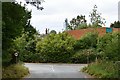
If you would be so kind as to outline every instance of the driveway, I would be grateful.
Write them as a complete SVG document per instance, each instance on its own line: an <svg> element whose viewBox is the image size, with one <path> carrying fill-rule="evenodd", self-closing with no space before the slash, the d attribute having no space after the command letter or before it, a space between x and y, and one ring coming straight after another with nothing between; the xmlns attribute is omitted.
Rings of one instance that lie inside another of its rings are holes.
<svg viewBox="0 0 120 80"><path fill-rule="evenodd" d="M30 74L30 75L26 77L28 78L88 78L92 77L87 74L80 71L83 67L87 66L87 64L52 64L48 63L50 64L42 63L25 63L25 66L29 68Z"/></svg>

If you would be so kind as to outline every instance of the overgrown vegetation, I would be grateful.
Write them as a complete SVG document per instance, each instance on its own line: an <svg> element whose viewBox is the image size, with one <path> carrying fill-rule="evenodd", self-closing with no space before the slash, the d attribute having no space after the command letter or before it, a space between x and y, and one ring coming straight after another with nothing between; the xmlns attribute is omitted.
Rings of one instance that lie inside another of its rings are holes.
<svg viewBox="0 0 120 80"><path fill-rule="evenodd" d="M41 62L50 63L48 62L57 63L92 63L87 67L82 70L89 73L92 75L103 78L109 78L113 77L114 78L118 77L119 72L117 72L118 68L117 64L115 62L120 61L120 57L119 53L120 51L119 46L120 42L119 41L120 33L114 32L116 33L106 33L103 37L99 37L97 32L96 34L96 32L89 33L84 36L78 40L76 40L65 32L59 33L57 34L54 30L49 33L51 34L46 34L42 37L39 35L35 28L30 24L31 12L26 9L24 5L24 7L19 4L12 2L13 3L8 2L10 3L3 3L2 5L3 9L2 13L3 13L2 21L3 19L2 26L2 34L3 36L2 41L3 41L2 45L2 50L3 56L2 54L3 72L3 78L20 78L28 74L28 69L23 66L24 65L18 64L14 64L16 60L14 53L18 52L18 61L31 62ZM97 27L101 27L102 24L104 24L101 17L97 12L96 7L94 7L93 11L90 16L92 25L87 25L86 21L85 16L77 16L77 18L73 18L70 23L70 25L66 24L70 28L67 30L72 30L85 28L93 26ZM113 25L118 27L119 22ZM16 15L15 15L10 11L13 10Z"/></svg>
<svg viewBox="0 0 120 80"><path fill-rule="evenodd" d="M20 64L15 64L5 67L2 68L2 77L3 79L7 78L7 79L11 78L15 78L19 79L24 77L24 76L29 74L29 72L28 68L27 68L22 64L18 63Z"/></svg>
<svg viewBox="0 0 120 80"><path fill-rule="evenodd" d="M100 58L103 59L114 61L119 61L120 59L119 50L120 52L119 48L119 44L120 44L119 40L120 34L119 32L114 32L116 33L111 33L105 34L102 38L101 36L98 40L97 47L98 54L102 57Z"/></svg>
<svg viewBox="0 0 120 80"><path fill-rule="evenodd" d="M77 51L75 52L77 53L73 54L73 56L71 58L71 63L81 63L85 64L86 63L90 63L94 61L95 61L96 57L95 49L91 49L93 48L89 49L85 49Z"/></svg>
<svg viewBox="0 0 120 80"><path fill-rule="evenodd" d="M88 33L80 38L81 39L77 40L74 46L75 53L73 55L71 59L72 62L75 63L89 63L95 61L96 56L96 52L97 42L98 34L95 32L91 33Z"/></svg>
<svg viewBox="0 0 120 80"><path fill-rule="evenodd" d="M103 36L104 37L100 37L98 38L97 47L97 61L92 63L87 66L89 67L86 67L82 70L96 77L103 78L118 78L120 76L120 72L119 68L120 66L120 62L117 61L120 61L120 59L119 50L120 52L119 47L120 42L119 41L120 33L116 32L114 33L108 33Z"/></svg>
<svg viewBox="0 0 120 80"><path fill-rule="evenodd" d="M33 51L30 51L25 49L25 45L26 47L28 43L29 45L29 42L27 42L23 39L25 39L24 37L21 41L22 36L19 41L19 37L16 41L16 43L18 46L14 46L19 50L21 54L20 53L19 59L26 62L43 62L50 63L48 62L59 63L85 63L90 62L88 63L95 61L96 55L96 49L95 49L97 45L96 46L97 42L97 33L89 33L84 36L79 40L76 41L73 37L69 35L65 32L57 34L56 34L53 33L49 34L42 38L38 37L38 39L36 40L34 45L31 45L31 47L35 47L33 49L29 49ZM20 44L22 46L19 46ZM30 44L29 46L30 48Z"/></svg>
<svg viewBox="0 0 120 80"><path fill-rule="evenodd" d="M95 62L88 65L88 67L83 68L82 72L83 71L86 72L95 77L100 78L118 78L120 73L118 70L119 70L118 64L111 61L98 61L100 62Z"/></svg>
<svg viewBox="0 0 120 80"><path fill-rule="evenodd" d="M2 69L3 67L2 73L3 73L2 77L5 78L19 78L23 77L23 76L28 74L28 69L27 69L22 65L18 65L20 64L15 65L16 61L16 57L15 57L14 53L19 52L20 56L19 54L20 57L22 52L23 46L27 45L24 43L28 41L29 41L32 36L37 32L30 23L31 13L31 11L27 11L29 10L24 6L20 6L22 5L15 2L3 2L2 5L2 15L3 13L2 18ZM27 33L28 33L27 35L28 35L27 37L23 35ZM17 61L19 61L19 56L18 59ZM25 37L25 39L22 38Z"/></svg>
<svg viewBox="0 0 120 80"><path fill-rule="evenodd" d="M44 62L65 62L67 63L74 52L74 48L73 45L75 44L75 40L70 36L66 33L64 32L65 33L54 34L50 34L43 39L37 42L36 48L37 52L39 55L43 63Z"/></svg>

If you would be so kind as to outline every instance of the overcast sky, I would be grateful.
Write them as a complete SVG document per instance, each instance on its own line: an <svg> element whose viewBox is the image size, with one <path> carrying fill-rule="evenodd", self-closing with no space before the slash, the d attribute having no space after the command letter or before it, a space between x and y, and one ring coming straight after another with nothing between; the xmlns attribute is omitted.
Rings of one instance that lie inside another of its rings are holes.
<svg viewBox="0 0 120 80"><path fill-rule="evenodd" d="M56 30L58 32L64 30L65 28L64 22L65 18L69 18L68 19L69 22L70 20L78 15L82 15L81 14L86 16L87 22L90 23L90 20L89 15L92 10L95 4L98 8L98 12L102 13L101 17L105 18L106 22L106 27L109 27L112 22L113 24L113 22L118 20L118 3L120 0L44 0L45 2L40 5L44 7L44 9L42 11L38 10L34 7L33 7L30 5L26 6L29 8L27 9L32 9L32 13L31 24L38 30L39 30L40 33L45 33L45 29L48 28L51 30Z"/></svg>

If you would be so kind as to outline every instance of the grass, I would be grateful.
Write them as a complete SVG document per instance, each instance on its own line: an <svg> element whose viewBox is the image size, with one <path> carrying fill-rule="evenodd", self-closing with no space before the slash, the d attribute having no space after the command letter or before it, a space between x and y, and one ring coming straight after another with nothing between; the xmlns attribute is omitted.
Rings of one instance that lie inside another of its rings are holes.
<svg viewBox="0 0 120 80"><path fill-rule="evenodd" d="M93 76L97 78L118 78L119 74L118 76L118 67L115 63L108 61L110 62L105 62L101 61L103 62L97 62L89 64L89 65L81 70L84 72L86 72Z"/></svg>
<svg viewBox="0 0 120 80"><path fill-rule="evenodd" d="M29 74L29 72L28 68L26 68L23 64L17 63L19 64L14 64L7 67L2 68L2 78L22 78L27 75Z"/></svg>

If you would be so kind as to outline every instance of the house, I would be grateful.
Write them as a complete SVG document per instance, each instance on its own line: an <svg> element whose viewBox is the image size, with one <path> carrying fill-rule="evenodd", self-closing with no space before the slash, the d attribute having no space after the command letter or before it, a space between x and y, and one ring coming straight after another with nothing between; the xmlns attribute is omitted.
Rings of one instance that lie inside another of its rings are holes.
<svg viewBox="0 0 120 80"><path fill-rule="evenodd" d="M112 28L103 27L99 28L89 28L77 30L71 30L66 32L75 38L75 39L79 39L87 33L90 32L96 32L97 31L99 36L102 36L108 32L111 32L120 31L120 28Z"/></svg>

